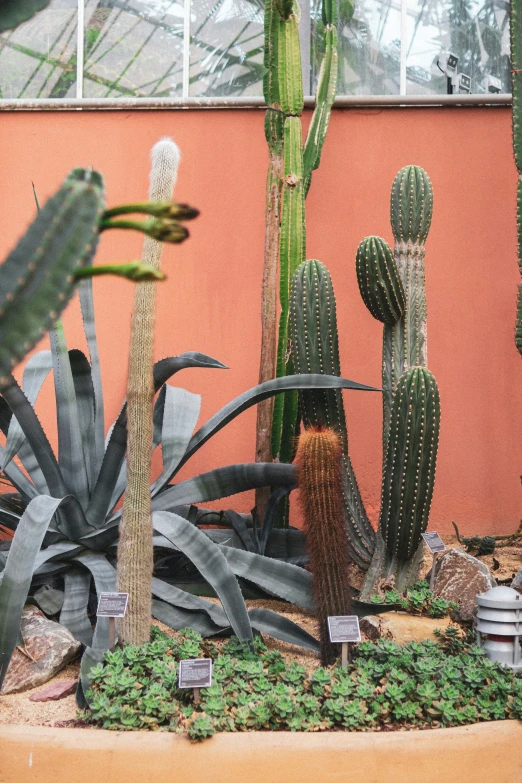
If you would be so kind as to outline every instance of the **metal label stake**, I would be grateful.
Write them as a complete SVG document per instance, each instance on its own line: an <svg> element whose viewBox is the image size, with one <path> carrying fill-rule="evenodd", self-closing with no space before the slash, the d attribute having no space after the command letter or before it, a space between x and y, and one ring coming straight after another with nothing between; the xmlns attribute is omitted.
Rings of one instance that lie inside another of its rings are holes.
<svg viewBox="0 0 522 783"><path fill-rule="evenodd" d="M116 593L100 592L97 613L97 617L109 617L109 647L111 651L114 650L116 637L115 622L115 618L122 618L125 616L129 598L129 593Z"/></svg>
<svg viewBox="0 0 522 783"><path fill-rule="evenodd" d="M358 616L355 615L351 616L331 616L327 618L330 641L332 643L341 643L341 664L342 668L348 668L349 654L348 643L360 642L361 639Z"/></svg>
<svg viewBox="0 0 522 783"><path fill-rule="evenodd" d="M447 548L437 532L429 532L421 534L425 542L433 556L432 566L430 574L430 591L433 592L435 584L435 574L436 570L437 556L439 553L447 551Z"/></svg>

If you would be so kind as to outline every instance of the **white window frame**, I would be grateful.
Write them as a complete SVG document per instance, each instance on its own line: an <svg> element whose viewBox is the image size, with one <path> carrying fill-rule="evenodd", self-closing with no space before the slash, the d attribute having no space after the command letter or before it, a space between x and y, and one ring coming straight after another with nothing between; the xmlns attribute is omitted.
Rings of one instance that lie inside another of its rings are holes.
<svg viewBox="0 0 522 783"><path fill-rule="evenodd" d="M190 15L192 0L184 0L182 98L106 98L91 99L83 97L85 0L77 0L78 15L77 32L77 71L75 99L56 98L52 99L0 99L0 111L29 110L75 110L184 109L264 109L266 105L262 97L236 96L211 98L189 96L190 40ZM401 1L400 95L337 96L334 102L334 108L387 107L493 106L512 106L512 95L507 93L489 94L419 95L406 93L406 36L407 0ZM302 40L309 40L310 14L302 13ZM310 55L309 47L303 46L302 57L304 75L309 71ZM312 108L315 104L315 96L306 96L304 108ZM301 0L302 7L310 8L310 0Z"/></svg>

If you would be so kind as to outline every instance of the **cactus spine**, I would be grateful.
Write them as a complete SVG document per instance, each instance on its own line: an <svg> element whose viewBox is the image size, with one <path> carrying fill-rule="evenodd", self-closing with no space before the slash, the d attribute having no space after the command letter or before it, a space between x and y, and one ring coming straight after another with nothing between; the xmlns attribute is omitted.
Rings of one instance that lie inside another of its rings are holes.
<svg viewBox="0 0 522 783"><path fill-rule="evenodd" d="M512 112L513 146L515 161L518 173L517 198L518 253L520 275L522 275L522 18L520 4L520 0L512 0L511 5L510 31L511 47L512 89ZM515 341L518 351L522 356L522 283L519 283L515 334Z"/></svg>
<svg viewBox="0 0 522 783"><path fill-rule="evenodd" d="M267 183L265 246L261 316L262 324L261 357L259 379L260 383L292 372L292 366L288 364L288 314L290 281L297 266L305 257L305 218L304 199L308 191L313 170L319 165L336 88L338 67L336 22L337 14L337 0L323 0L322 10L325 27L325 54L320 73L315 109L303 149L300 115L303 110L303 88L298 24L299 8L296 0L265 0L265 42L264 61L266 72L263 83L265 100L269 108L265 120L265 133L269 147L270 161ZM269 461L273 458L288 462L292 456L292 442L297 416L297 395L289 392L258 405L256 448L256 461ZM256 504L261 519L267 500L266 489L256 492ZM278 261L280 266L279 295L281 310L277 332L277 297L276 286Z"/></svg>
<svg viewBox="0 0 522 783"><path fill-rule="evenodd" d="M296 459L299 475L300 498L306 525L305 529L313 581L314 597L319 624L322 666L327 666L333 663L338 654L334 646L329 641L327 622L328 616L351 614L350 597L347 579L348 560L343 519L342 454L341 437L332 429L312 428L301 433Z"/></svg>
<svg viewBox="0 0 522 783"><path fill-rule="evenodd" d="M325 265L315 260L307 260L299 266L293 278L289 320L292 358L297 373L315 373L341 376L340 368L335 296L330 275ZM342 508L345 524L350 557L363 568L367 568L373 554L375 534L367 517L348 452L348 439L342 394L340 390L316 390L299 393L301 418L305 427L327 427L335 431L340 439L342 454Z"/></svg>
<svg viewBox="0 0 522 783"><path fill-rule="evenodd" d="M363 592L363 598L369 595L384 581L392 584L398 591L403 592L416 579L422 553L421 535L427 528L430 508L433 492L440 423L440 404L438 388L434 376L425 367L412 367L401 376L394 391L390 420L390 429L386 454L382 488L378 538L376 552L368 573Z"/></svg>
<svg viewBox="0 0 522 783"><path fill-rule="evenodd" d="M118 548L118 591L130 593L127 613L118 626L120 639L134 645L142 644L149 640L151 619L151 585L153 566L153 551L151 513L150 478L153 435L153 414L154 384L153 377L156 283L152 281L137 282L132 319L127 392L127 480ZM166 201L171 198L176 179L180 156L178 148L171 139L163 139L153 147L149 195L150 201ZM142 258L146 264L160 271L163 245L147 236L144 241Z"/></svg>

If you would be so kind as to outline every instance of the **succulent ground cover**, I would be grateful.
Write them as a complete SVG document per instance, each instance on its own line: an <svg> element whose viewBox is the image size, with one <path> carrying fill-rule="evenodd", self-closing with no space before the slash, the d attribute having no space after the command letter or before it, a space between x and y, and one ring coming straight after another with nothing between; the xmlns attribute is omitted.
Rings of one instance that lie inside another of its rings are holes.
<svg viewBox="0 0 522 783"><path fill-rule="evenodd" d="M311 675L298 663L287 664L279 651L267 649L260 636L255 637L253 650L233 637L220 648L191 630L182 631L174 638L153 627L150 642L138 648L128 645L105 654L105 660L90 671L92 689L88 694L90 708L81 714L83 719L102 728L117 730L164 730L187 734L191 739L201 740L221 731L276 730L305 731L345 730L356 731L448 727L490 720L522 719L522 676L487 659L482 650L474 645L471 634L465 636L456 625L438 633L438 641L413 642L402 647L391 641L363 642L355 648L352 660L346 670L337 666L316 669ZM178 689L178 663L181 658L213 657L213 686L201 690L201 702L195 704L192 691Z"/></svg>
<svg viewBox="0 0 522 783"><path fill-rule="evenodd" d="M376 595L371 598L370 602L391 604L406 612L417 615L427 615L433 618L441 618L451 614L451 611L457 609L459 605L454 602L437 597L430 591L428 581L421 580L416 583L407 591L404 597L397 590L388 590L382 595Z"/></svg>

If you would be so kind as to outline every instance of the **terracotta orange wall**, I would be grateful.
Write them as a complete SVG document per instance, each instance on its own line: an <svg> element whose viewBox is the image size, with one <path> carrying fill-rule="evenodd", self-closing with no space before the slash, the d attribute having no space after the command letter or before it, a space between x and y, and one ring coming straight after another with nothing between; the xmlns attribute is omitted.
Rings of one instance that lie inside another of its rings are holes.
<svg viewBox="0 0 522 783"><path fill-rule="evenodd" d="M435 194L434 217L427 248L426 272L429 315L429 363L439 382L443 411L438 473L430 528L450 532L452 519L467 533L512 532L520 518L520 474L522 470L522 364L512 341L517 283L515 204L516 175L511 153L509 109L462 109L336 110L333 114L325 150L308 199L308 257L317 257L329 266L336 289L343 375L362 382L380 385L381 326L369 316L358 294L354 268L355 251L361 238L375 232L391 241L388 211L390 184L399 168L412 162L424 167L432 178ZM0 256L8 251L34 212L31 180L42 200L52 192L73 165L93 166L105 174L109 205L146 196L150 146L163 135L172 135L184 153L175 195L202 210L188 243L165 251L169 280L160 286L156 346L157 358L187 350L200 350L229 365L229 371L187 370L176 381L203 395L202 421L240 392L256 383L260 340L259 303L263 256L264 185L267 162L261 111L185 111L19 113L1 114ZM115 418L124 395L133 288L128 282L106 279L95 283L100 348L106 393L107 424ZM378 394L345 392L352 455L363 494L374 521L379 513L381 402ZM183 475L253 458L255 414L250 410L206 445L185 470ZM102 238L98 262L139 258L141 241L138 235L112 233ZM82 346L78 305L74 303L64 317L70 346ZM44 389L38 410L47 427L53 428L51 384ZM236 509L249 510L253 499L249 494L234 499Z"/></svg>

